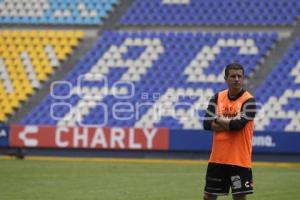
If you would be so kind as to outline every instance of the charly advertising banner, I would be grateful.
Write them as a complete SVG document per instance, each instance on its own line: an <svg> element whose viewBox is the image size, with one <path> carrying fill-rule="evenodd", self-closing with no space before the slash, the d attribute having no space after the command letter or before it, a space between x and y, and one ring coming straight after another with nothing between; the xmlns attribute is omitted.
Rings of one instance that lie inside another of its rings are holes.
<svg viewBox="0 0 300 200"><path fill-rule="evenodd" d="M11 129L10 145L13 147L50 148L73 148L96 149L104 149L129 150L133 149L138 150L169 150L169 134L168 129L161 128L159 129L154 128L152 129L130 128L106 128L84 127L62 127L40 126L23 126L13 125Z"/></svg>

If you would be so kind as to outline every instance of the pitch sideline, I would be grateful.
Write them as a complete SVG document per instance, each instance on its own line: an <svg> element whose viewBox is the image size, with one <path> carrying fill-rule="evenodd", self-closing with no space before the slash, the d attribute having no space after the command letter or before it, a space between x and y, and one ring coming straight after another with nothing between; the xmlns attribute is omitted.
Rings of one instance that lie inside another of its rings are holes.
<svg viewBox="0 0 300 200"><path fill-rule="evenodd" d="M77 157L66 157L44 156L27 156L26 155L25 160L34 161L54 161L75 162L100 162L121 163L128 163L149 164L177 164L198 165L207 165L207 161L205 160L194 160L172 159L156 159L142 158L138 159L134 158L90 158L83 157L85 158ZM300 163L298 162L253 162L253 166L256 167L268 167L289 168L300 168ZM0 160L13 160L16 158L9 156L0 156Z"/></svg>

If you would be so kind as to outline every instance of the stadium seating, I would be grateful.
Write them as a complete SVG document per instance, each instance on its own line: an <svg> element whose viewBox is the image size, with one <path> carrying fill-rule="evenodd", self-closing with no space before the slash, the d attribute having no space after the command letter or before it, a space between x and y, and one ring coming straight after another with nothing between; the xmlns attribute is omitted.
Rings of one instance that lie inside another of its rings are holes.
<svg viewBox="0 0 300 200"><path fill-rule="evenodd" d="M225 87L222 70L226 63L239 60L246 68L246 74L249 75L266 55L279 36L275 33L197 33L187 32L183 33L171 32L164 33L148 32L105 32L95 45L74 68L61 84L57 84L49 96L39 105L34 108L20 123L25 124L91 125L101 125L123 127L139 126L148 127L161 127L193 129L202 127L201 116L209 98L214 92ZM157 108L162 104L164 110L157 119ZM197 116L190 120L189 115L193 110ZM114 109L127 111L120 113L116 114ZM136 111L134 115L132 110ZM176 114L175 118L172 113Z"/></svg>
<svg viewBox="0 0 300 200"><path fill-rule="evenodd" d="M118 0L2 0L0 3L0 23L13 24L13 23L36 24L69 24L76 25L80 24L85 25L96 25L101 24L103 20L118 2Z"/></svg>
<svg viewBox="0 0 300 200"><path fill-rule="evenodd" d="M60 62L66 58L78 44L79 40L83 37L83 32L61 31L36 31L2 30L0 33L0 95L0 106L1 112L0 117L0 121L6 121L8 115L12 115L15 109L19 108L23 102L27 100L30 95L34 94L36 89L40 88L43 82L54 72L56 68L60 67Z"/></svg>
<svg viewBox="0 0 300 200"><path fill-rule="evenodd" d="M205 0L135 0L133 4L122 18L119 24L126 25L222 25L220 26L229 25L265 25L292 25L300 15L300 2L297 0L240 0L215 0L211 1Z"/></svg>
<svg viewBox="0 0 300 200"><path fill-rule="evenodd" d="M268 76L260 87L256 93L257 99L262 103L262 107L260 116L261 117L257 118L256 129L261 130L269 130L292 131L300 131L300 37L298 37L279 63Z"/></svg>

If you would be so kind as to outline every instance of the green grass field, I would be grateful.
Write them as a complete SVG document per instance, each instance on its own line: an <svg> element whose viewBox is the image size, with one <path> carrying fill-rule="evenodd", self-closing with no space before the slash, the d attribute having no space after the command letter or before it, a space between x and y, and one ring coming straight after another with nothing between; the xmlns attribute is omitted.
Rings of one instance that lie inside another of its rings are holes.
<svg viewBox="0 0 300 200"><path fill-rule="evenodd" d="M0 159L0 199L3 200L191 200L202 199L202 194L206 167L206 163L200 161L144 160L146 159L136 160L95 159L39 160L35 159L29 160L18 160ZM263 166L263 164L256 163L253 168L254 178L255 194L249 196L248 200L292 200L299 199L300 177L300 167L299 163L292 166ZM231 196L218 198L223 200L231 198Z"/></svg>

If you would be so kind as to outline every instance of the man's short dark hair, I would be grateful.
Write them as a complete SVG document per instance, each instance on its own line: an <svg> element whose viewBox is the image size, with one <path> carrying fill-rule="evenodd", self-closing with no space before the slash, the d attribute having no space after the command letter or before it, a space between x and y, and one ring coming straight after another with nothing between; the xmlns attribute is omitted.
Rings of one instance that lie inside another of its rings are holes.
<svg viewBox="0 0 300 200"><path fill-rule="evenodd" d="M229 74L229 71L232 70L242 70L244 76L244 70L243 66L239 63L231 63L227 65L225 69L225 78L227 78Z"/></svg>

